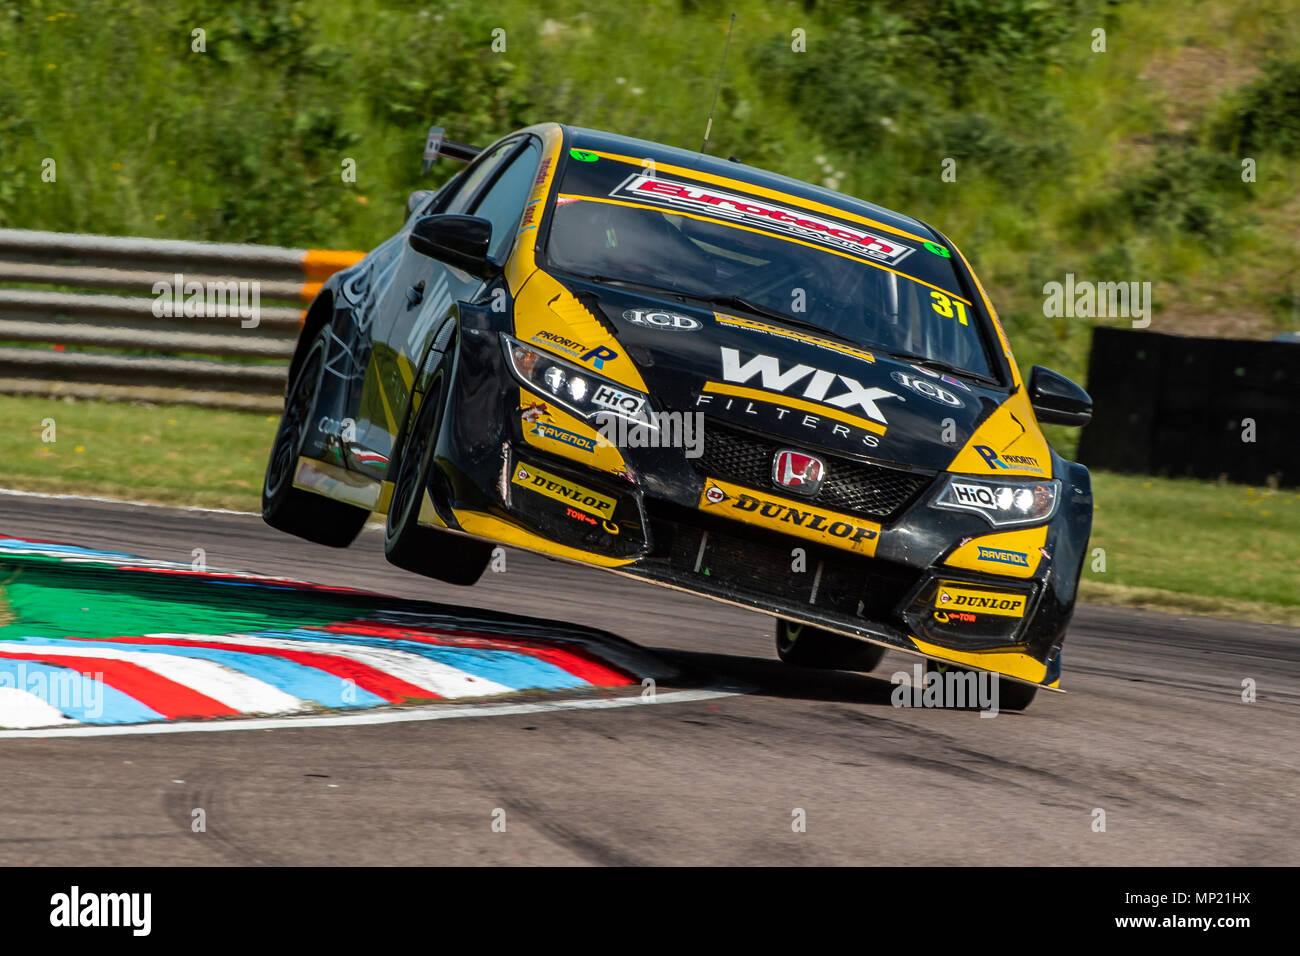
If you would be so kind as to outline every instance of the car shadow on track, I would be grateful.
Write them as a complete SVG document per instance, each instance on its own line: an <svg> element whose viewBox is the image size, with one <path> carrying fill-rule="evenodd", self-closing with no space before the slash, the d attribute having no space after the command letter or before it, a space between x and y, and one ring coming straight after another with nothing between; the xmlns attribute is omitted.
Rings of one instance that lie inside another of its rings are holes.
<svg viewBox="0 0 1300 956"><path fill-rule="evenodd" d="M870 674L800 667L769 659L688 651L659 647L646 649L680 666L684 680L702 685L735 687L747 693L780 698L893 707L891 696L896 688L889 678L896 668L890 669L888 660L876 671Z"/></svg>

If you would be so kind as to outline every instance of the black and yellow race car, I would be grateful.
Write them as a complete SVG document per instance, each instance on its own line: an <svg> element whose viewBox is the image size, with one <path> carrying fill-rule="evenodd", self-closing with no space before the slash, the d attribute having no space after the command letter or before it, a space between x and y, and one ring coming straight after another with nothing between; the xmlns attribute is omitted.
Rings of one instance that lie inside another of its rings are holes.
<svg viewBox="0 0 1300 956"><path fill-rule="evenodd" d="M1000 673L1004 710L1026 705L1038 686L1059 687L1060 656L1091 528L1090 474L1051 449L1038 423L1085 424L1092 410L1087 393L1057 373L1036 366L1024 381L989 298L958 248L931 226L869 203L729 160L595 131L548 123L515 132L483 150L441 140L435 150L469 163L437 193L415 193L402 231L326 283L309 311L291 366L286 406L266 472L262 513L272 526L317 542L346 547L372 512L386 513L386 556L399 567L462 585L476 581L498 543L587 564L776 615L778 653L792 663L869 670L890 647L948 665Z"/></svg>

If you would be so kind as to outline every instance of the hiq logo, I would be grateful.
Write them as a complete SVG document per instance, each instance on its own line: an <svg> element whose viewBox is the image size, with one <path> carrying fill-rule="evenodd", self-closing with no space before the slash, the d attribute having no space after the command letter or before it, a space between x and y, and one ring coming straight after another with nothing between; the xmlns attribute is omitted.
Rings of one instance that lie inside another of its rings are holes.
<svg viewBox="0 0 1300 956"><path fill-rule="evenodd" d="M607 347L601 345L590 350L581 356L581 361L590 361L597 370L603 369L603 365L605 361L613 359L617 357L618 353Z"/></svg>

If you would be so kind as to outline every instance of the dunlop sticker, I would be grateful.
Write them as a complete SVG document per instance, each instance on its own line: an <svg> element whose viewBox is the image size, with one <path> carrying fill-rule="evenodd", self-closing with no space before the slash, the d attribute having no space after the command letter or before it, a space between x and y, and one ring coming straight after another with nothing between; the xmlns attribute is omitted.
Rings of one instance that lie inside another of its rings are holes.
<svg viewBox="0 0 1300 956"><path fill-rule="evenodd" d="M616 504L615 500L531 465L519 465L514 470L512 482L589 514L602 518L607 518L612 515Z"/></svg>
<svg viewBox="0 0 1300 956"><path fill-rule="evenodd" d="M715 512L739 521L863 554L874 555L881 525L812 506L808 504L774 496L733 485L719 480L708 480L697 505L701 509Z"/></svg>
<svg viewBox="0 0 1300 956"><path fill-rule="evenodd" d="M1026 608L1026 595L988 591L966 587L954 582L941 581L935 596L935 608L947 612L972 612L1022 618Z"/></svg>

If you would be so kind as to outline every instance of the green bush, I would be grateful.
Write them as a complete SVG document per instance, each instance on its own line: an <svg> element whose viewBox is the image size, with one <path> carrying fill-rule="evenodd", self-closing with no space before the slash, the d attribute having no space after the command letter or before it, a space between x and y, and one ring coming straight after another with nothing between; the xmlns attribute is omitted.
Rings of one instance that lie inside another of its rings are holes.
<svg viewBox="0 0 1300 956"><path fill-rule="evenodd" d="M1214 140L1220 148L1246 155L1267 151L1274 151L1290 156L1300 155L1300 59L1270 61L1265 67L1263 76L1242 91L1231 114L1219 122L1214 131Z"/></svg>
<svg viewBox="0 0 1300 956"><path fill-rule="evenodd" d="M1127 174L1113 193L1098 198L1080 209L1080 222L1087 227L1120 235L1132 228L1164 236L1182 234L1209 241L1228 239L1234 227L1233 208L1238 202L1252 197L1248 185L1242 182L1240 165L1235 159L1224 154L1191 146L1177 148L1167 147L1159 148L1153 163Z"/></svg>

